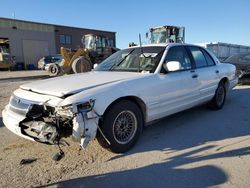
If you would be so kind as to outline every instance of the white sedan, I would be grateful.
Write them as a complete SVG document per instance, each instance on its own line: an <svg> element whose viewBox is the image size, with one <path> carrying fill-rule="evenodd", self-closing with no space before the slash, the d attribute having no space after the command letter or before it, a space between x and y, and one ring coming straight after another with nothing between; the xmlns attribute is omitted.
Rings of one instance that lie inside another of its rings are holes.
<svg viewBox="0 0 250 188"><path fill-rule="evenodd" d="M28 139L50 144L58 144L62 138L70 136L80 142L81 147L85 148L95 137L102 146L114 152L120 153L129 150L136 142L142 132L143 127L154 120L170 115L207 102L212 109L219 109L223 107L228 91L238 83L235 66L230 64L221 64L215 56L203 48L190 44L170 44L147 45L140 47L133 47L119 51L102 62L91 72L65 76L39 81L23 85L13 93L8 104L2 112L3 121L7 128L18 135Z"/></svg>

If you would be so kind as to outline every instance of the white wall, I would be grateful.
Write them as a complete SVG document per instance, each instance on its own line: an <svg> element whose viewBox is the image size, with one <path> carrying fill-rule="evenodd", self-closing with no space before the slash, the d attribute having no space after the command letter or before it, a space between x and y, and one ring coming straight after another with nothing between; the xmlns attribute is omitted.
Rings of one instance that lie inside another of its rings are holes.
<svg viewBox="0 0 250 188"><path fill-rule="evenodd" d="M48 54L54 54L56 53L55 44L55 36L54 32L39 31L25 30L21 30L9 28L0 28L0 38L9 38L11 54L12 56L16 56L16 62L24 62L24 60L23 41L27 41L28 40L33 41L37 41L38 44L40 40L48 43ZM37 59L37 54L32 54L32 50L29 55L31 60L32 59ZM35 49L35 51L39 51L39 50L43 51L45 49ZM34 45L34 48L39 48L39 45ZM37 61L33 63L36 65ZM27 57L27 52L26 55ZM36 58L33 57L35 56Z"/></svg>

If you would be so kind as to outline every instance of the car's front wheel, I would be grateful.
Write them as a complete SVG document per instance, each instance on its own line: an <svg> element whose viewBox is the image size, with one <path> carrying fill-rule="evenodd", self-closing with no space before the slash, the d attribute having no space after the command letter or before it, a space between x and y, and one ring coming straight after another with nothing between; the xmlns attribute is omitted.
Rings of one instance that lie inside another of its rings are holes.
<svg viewBox="0 0 250 188"><path fill-rule="evenodd" d="M143 119L141 111L138 105L128 100L123 100L111 106L105 113L104 117L101 124L101 131L103 132L104 136L98 132L97 139L101 146L110 150L115 153L122 153L127 151L134 146L140 135L142 131L143 125ZM106 138L105 140L104 135Z"/></svg>

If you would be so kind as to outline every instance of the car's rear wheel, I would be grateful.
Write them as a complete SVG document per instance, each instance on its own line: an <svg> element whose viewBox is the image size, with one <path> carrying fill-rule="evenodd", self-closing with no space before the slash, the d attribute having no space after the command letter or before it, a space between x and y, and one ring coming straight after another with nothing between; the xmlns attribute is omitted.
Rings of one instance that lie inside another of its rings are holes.
<svg viewBox="0 0 250 188"><path fill-rule="evenodd" d="M225 82L221 81L218 86L216 90L215 94L213 98L209 103L209 107L215 110L217 110L221 109L224 105L226 97L226 89Z"/></svg>
<svg viewBox="0 0 250 188"><path fill-rule="evenodd" d="M142 114L140 108L136 104L132 102L127 100L123 100L111 106L105 114L101 124L101 131L103 132L104 136L98 132L97 139L101 146L105 148L110 150L115 153L122 153L127 151L134 146L140 135L142 131L143 125L143 121ZM110 142L108 144L107 140ZM104 135L106 138L105 140Z"/></svg>

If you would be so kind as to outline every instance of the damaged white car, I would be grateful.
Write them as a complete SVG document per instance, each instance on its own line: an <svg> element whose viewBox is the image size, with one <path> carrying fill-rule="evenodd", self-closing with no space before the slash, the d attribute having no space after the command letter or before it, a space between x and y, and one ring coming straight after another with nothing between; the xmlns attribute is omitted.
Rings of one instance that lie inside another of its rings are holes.
<svg viewBox="0 0 250 188"><path fill-rule="evenodd" d="M213 109L221 109L224 104L227 92L237 84L236 70L234 65L220 63L216 57L201 47L191 45L171 44L148 45L140 47L133 47L119 51L102 62L91 72L65 76L39 81L23 85L13 93L8 104L2 112L3 121L7 128L18 135L28 139L43 143L52 144L60 143L61 138L71 136L80 143L81 147L85 148L91 140L97 137L98 142L104 147L114 152L125 152L133 146L141 134L144 125L163 117L207 102Z"/></svg>

